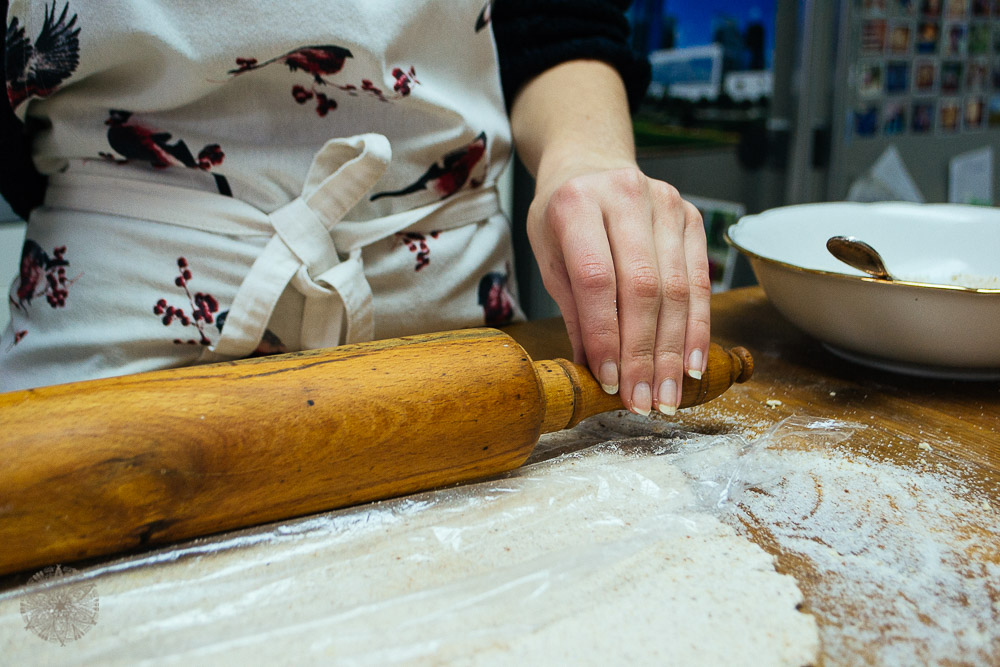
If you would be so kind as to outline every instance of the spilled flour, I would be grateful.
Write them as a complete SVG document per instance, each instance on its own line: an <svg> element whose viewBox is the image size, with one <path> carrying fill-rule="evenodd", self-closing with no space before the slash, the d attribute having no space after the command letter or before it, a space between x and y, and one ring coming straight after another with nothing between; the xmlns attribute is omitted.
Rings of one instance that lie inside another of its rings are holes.
<svg viewBox="0 0 1000 667"><path fill-rule="evenodd" d="M100 597L100 618L91 630L71 646L48 645L24 630L18 606L38 590L21 588L0 595L0 655L12 664L179 664L506 665L510 664L775 665L824 665L995 664L1000 652L1000 514L947 466L906 469L858 451L850 437L861 427L836 421L789 418L749 441L740 436L685 433L674 424L617 413L591 419L571 431L544 437L528 466L498 480L238 532L92 568L54 586L93 585ZM800 583L775 572L772 559L750 538L795 563ZM795 609L803 600L821 622Z"/></svg>
<svg viewBox="0 0 1000 667"><path fill-rule="evenodd" d="M997 664L1000 652L1000 512L968 486L951 466L933 465L917 471L880 461L852 449L849 437L859 427L839 422L790 418L751 445L722 437L713 442L701 440L676 455L675 462L695 481L701 507L715 508L720 518L742 534L764 536L784 552L807 563L811 576L801 582L809 607L824 619L821 631L826 665Z"/></svg>
<svg viewBox="0 0 1000 667"><path fill-rule="evenodd" d="M100 616L94 628L70 647L51 646L24 631L17 605L31 591L16 590L0 596L0 655L12 663L177 664L508 665L512 664L635 665L804 665L814 662L820 646L814 617L796 610L803 598L792 578L775 572L772 557L704 509L669 454L680 440L657 437L631 437L604 426L594 425L557 437L550 445L578 450L525 468L496 481L311 517L193 543L77 574L100 595ZM585 443L613 440L580 450Z"/></svg>

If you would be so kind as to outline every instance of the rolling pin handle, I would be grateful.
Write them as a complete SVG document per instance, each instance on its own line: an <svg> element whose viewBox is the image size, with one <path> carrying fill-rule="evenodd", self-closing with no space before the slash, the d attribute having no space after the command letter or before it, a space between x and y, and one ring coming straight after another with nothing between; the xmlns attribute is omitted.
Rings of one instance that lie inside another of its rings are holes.
<svg viewBox="0 0 1000 667"><path fill-rule="evenodd" d="M585 418L600 413L623 408L619 395L607 395L587 369L563 359L556 359L534 362L535 371L540 381L542 398L545 406L541 433L552 433L574 426Z"/></svg>
<svg viewBox="0 0 1000 667"><path fill-rule="evenodd" d="M585 418L601 413L624 408L620 394L608 395L586 367L561 359L533 362L540 385L542 398L545 405L541 433L551 433L574 426ZM753 375L754 363L749 351L742 347L726 350L714 343L710 346L708 367L702 379L684 377L680 407L685 408L701 404L719 396L735 383L744 383Z"/></svg>
<svg viewBox="0 0 1000 667"><path fill-rule="evenodd" d="M733 361L732 372L731 376L734 383L744 383L752 377L754 369L754 361L749 351L740 345L728 351Z"/></svg>

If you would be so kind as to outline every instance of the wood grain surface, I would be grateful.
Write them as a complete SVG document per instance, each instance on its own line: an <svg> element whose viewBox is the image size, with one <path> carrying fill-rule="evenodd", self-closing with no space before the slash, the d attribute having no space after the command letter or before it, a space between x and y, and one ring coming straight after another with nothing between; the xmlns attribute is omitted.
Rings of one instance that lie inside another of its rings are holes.
<svg viewBox="0 0 1000 667"><path fill-rule="evenodd" d="M909 464L919 460L921 450L896 444L934 440L929 444L959 460L976 464L982 481L996 494L1000 489L1000 382L971 382L918 378L881 371L847 362L828 352L822 345L787 322L770 304L760 288L748 288L721 294L713 298L712 337L724 345L736 339L752 351L757 363L754 381L742 387L740 393L712 404L722 411L739 399L742 413L748 417L768 415L786 416L806 410L834 418L864 422L875 434L866 438L866 443L883 457ZM765 401L773 399L782 401L782 405L773 409Z"/></svg>

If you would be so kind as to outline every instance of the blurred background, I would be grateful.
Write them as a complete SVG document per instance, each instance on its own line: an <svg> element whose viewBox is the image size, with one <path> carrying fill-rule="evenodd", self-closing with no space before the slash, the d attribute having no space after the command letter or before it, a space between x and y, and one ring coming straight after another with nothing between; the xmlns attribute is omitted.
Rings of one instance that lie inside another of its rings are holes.
<svg viewBox="0 0 1000 667"><path fill-rule="evenodd" d="M650 57L653 79L634 121L641 166L648 175L670 182L701 209L706 225L716 291L754 283L747 261L725 246L724 230L741 216L785 205L830 201L917 201L995 205L1000 180L995 169L995 148L1000 146L1000 0L635 0L630 12L634 47ZM556 314L530 259L522 225L516 224L520 262L518 272L523 300L531 318ZM514 221L522 220L530 201L531 179L518 164L514 174Z"/></svg>

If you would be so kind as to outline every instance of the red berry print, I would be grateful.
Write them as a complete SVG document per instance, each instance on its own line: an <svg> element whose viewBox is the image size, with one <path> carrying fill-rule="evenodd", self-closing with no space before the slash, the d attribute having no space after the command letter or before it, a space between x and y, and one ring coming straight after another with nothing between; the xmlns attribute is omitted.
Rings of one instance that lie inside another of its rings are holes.
<svg viewBox="0 0 1000 667"><path fill-rule="evenodd" d="M336 100L327 97L324 93L316 93L317 105L317 112L321 117L326 116L329 111L336 109L338 105Z"/></svg>
<svg viewBox="0 0 1000 667"><path fill-rule="evenodd" d="M293 97L298 104L303 104L314 97L314 93L311 91L300 85L294 85L292 91Z"/></svg>
<svg viewBox="0 0 1000 667"><path fill-rule="evenodd" d="M430 263L430 251L427 243L428 237L421 233L417 232L400 232L395 234L409 250L416 254L416 260L415 271L420 271ZM431 231L428 236L433 239L438 239L440 231Z"/></svg>
<svg viewBox="0 0 1000 667"><path fill-rule="evenodd" d="M191 310L189 315L184 309L169 304L165 298L161 298L153 305L153 313L160 317L163 326L171 326L175 321L185 327L194 325L199 334L199 339L174 339L174 344L199 345L207 346L212 342L205 333L206 326L215 323L215 314L219 309L219 303L213 295L207 293L199 292L192 294L189 288L189 282L194 276L185 257L177 258L178 275L174 281L175 285L183 288L188 299Z"/></svg>
<svg viewBox="0 0 1000 667"><path fill-rule="evenodd" d="M411 89L411 83L419 83L416 79L415 68L411 66L408 72L405 72L399 67L393 69L392 74L395 80L393 88L396 93L401 97L409 96Z"/></svg>
<svg viewBox="0 0 1000 667"><path fill-rule="evenodd" d="M393 89L394 95L388 96L370 80L366 79L362 80L361 90L372 95L382 101L387 102L402 98L408 96L412 91L412 84L420 84L416 77L415 68L411 66L408 71L404 71L401 67L397 67L392 70L392 76L394 80Z"/></svg>
<svg viewBox="0 0 1000 667"><path fill-rule="evenodd" d="M39 244L31 239L26 239L23 246L16 289L8 298L12 307L27 316L33 300L42 295L53 310L65 307L70 288L83 274L70 279L67 273L70 262L66 257L67 246L58 246L53 249L51 256L43 250ZM27 336L28 329L15 331L13 342L5 350L10 350Z"/></svg>
<svg viewBox="0 0 1000 667"><path fill-rule="evenodd" d="M198 165L200 169L209 170L214 166L222 165L225 155L219 144L211 144L206 146L199 152L198 159Z"/></svg>

